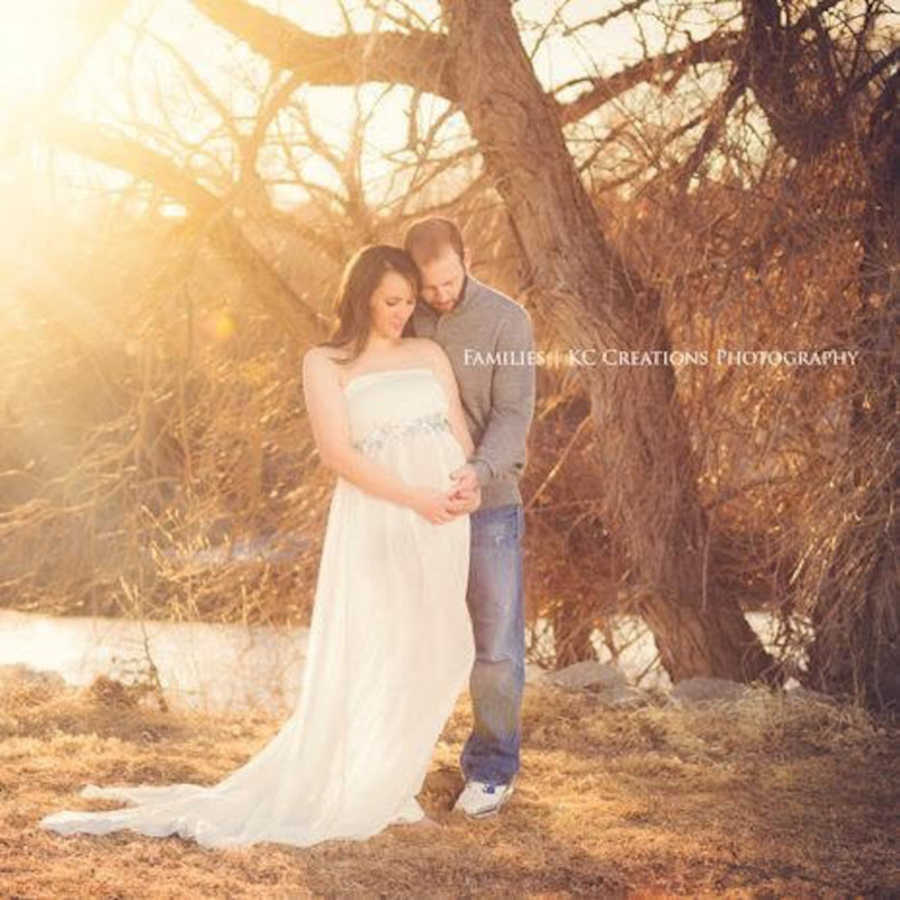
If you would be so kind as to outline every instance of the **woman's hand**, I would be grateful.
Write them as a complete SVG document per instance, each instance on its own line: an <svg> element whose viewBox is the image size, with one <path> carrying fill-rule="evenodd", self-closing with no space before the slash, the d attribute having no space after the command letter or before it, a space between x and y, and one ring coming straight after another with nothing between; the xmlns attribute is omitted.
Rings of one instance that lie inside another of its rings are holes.
<svg viewBox="0 0 900 900"><path fill-rule="evenodd" d="M480 507L482 499L481 487L476 484L475 488L470 490L464 490L456 487L451 493L450 497L451 503L450 508L452 512L458 515L471 513Z"/></svg>
<svg viewBox="0 0 900 900"><path fill-rule="evenodd" d="M444 524L456 517L449 492L443 492L430 488L418 488L413 491L409 507L433 524Z"/></svg>

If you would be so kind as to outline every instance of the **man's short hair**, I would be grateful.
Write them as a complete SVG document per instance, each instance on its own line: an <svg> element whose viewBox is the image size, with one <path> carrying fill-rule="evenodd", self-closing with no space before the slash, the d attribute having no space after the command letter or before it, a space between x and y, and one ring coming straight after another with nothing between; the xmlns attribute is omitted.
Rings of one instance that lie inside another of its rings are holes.
<svg viewBox="0 0 900 900"><path fill-rule="evenodd" d="M456 224L448 218L430 216L416 221L407 229L404 240L404 248L418 264L426 264L439 256L448 245L457 253L461 263L464 259L464 248L462 236Z"/></svg>

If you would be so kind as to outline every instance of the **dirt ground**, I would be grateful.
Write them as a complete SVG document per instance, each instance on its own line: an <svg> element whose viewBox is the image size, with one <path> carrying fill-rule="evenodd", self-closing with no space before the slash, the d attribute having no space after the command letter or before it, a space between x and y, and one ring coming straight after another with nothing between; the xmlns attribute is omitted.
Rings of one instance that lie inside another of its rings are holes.
<svg viewBox="0 0 900 900"><path fill-rule="evenodd" d="M281 724L273 719L166 712L117 690L0 686L0 897L13 898L329 897L333 896L542 898L700 896L750 897L895 896L900 893L900 760L897 728L852 708L814 702L794 703L758 690L736 703L682 711L658 705L627 711L603 710L593 696L528 685L523 718L523 764L515 794L500 816L475 822L448 811L462 783L456 763L470 723L468 697L462 696L438 746L420 801L442 827L395 826L366 842L328 842L306 850L272 843L214 852L178 837L150 838L126 831L104 836L60 836L36 827L43 814L65 808L112 808L118 804L77 796L84 783L178 782L215 783L260 749Z"/></svg>

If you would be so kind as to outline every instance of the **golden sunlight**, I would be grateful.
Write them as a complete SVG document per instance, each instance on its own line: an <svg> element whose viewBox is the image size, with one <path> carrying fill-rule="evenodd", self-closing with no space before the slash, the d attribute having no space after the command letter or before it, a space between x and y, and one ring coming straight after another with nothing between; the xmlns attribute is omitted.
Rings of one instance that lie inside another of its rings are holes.
<svg viewBox="0 0 900 900"><path fill-rule="evenodd" d="M26 103L37 98L52 82L56 62L64 55L74 24L74 4L69 0L31 0L25 4L14 0L0 0L0 106L4 107Z"/></svg>

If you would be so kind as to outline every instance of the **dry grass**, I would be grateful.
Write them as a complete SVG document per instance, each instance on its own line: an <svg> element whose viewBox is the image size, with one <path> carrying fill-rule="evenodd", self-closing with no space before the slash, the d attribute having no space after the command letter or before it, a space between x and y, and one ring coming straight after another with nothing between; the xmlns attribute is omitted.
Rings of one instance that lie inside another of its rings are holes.
<svg viewBox="0 0 900 900"><path fill-rule="evenodd" d="M592 697L528 685L525 704L523 768L513 800L501 816L473 824L448 811L461 780L455 764L469 724L468 698L462 697L440 741L421 799L442 829L392 828L366 843L330 842L307 850L272 844L213 852L177 837L154 839L126 831L103 837L54 835L36 827L42 815L61 808L116 806L76 796L83 783L194 781L213 784L262 747L281 722L262 718L204 718L180 712L163 713L142 700L132 703L110 691L6 687L0 701L0 867L3 897L116 897L487 896L520 897L707 895L738 897L884 895L900 890L897 856L898 760L895 729L853 708L814 703L795 705L761 691L738 704L680 711L656 706L634 711L601 711Z"/></svg>

